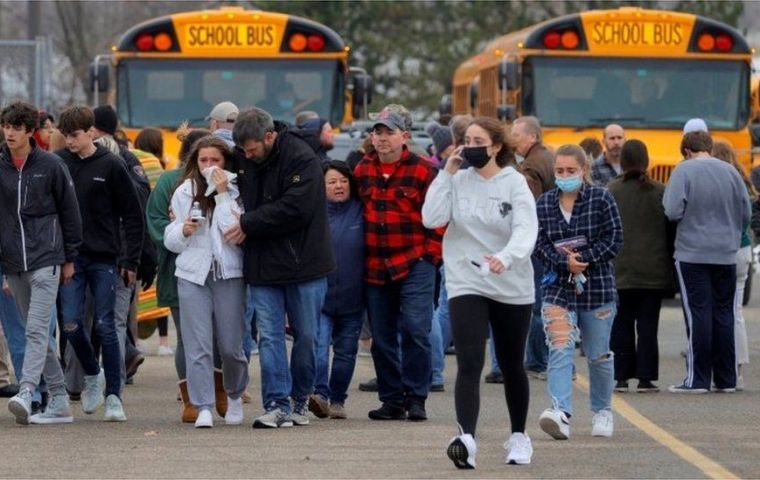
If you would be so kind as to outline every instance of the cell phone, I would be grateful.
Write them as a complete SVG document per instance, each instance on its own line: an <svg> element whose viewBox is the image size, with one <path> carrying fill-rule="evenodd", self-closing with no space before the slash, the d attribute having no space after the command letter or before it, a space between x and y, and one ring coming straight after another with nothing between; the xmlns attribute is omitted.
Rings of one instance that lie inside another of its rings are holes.
<svg viewBox="0 0 760 480"><path fill-rule="evenodd" d="M191 222L194 223L201 224L205 221L205 217L191 217Z"/></svg>

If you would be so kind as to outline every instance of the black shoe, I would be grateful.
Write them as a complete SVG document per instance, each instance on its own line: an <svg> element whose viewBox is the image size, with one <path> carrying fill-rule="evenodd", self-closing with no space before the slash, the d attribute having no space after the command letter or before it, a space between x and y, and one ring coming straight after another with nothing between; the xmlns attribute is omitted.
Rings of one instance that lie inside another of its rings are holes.
<svg viewBox="0 0 760 480"><path fill-rule="evenodd" d="M486 383L497 384L502 384L504 383L504 379L502 373L492 372L485 376L485 381Z"/></svg>
<svg viewBox="0 0 760 480"><path fill-rule="evenodd" d="M380 408L372 410L368 413L368 417L373 420L402 420L406 419L406 411L401 407L395 406L385 403ZM424 414L424 407L423 412Z"/></svg>
<svg viewBox="0 0 760 480"><path fill-rule="evenodd" d="M639 380L636 390L640 393L654 393L660 391L659 387L655 384L648 380Z"/></svg>
<svg viewBox="0 0 760 480"><path fill-rule="evenodd" d="M81 401L81 392L72 392L67 390L70 402L77 402Z"/></svg>
<svg viewBox="0 0 760 480"><path fill-rule="evenodd" d="M360 383L359 385L359 389L360 391L369 392L377 392L378 390L377 378L373 378L366 382Z"/></svg>
<svg viewBox="0 0 760 480"><path fill-rule="evenodd" d="M425 408L424 401L412 401L408 403L407 412L407 419L410 421L423 421L427 420L427 417Z"/></svg>
<svg viewBox="0 0 760 480"><path fill-rule="evenodd" d="M136 353L135 355L126 362L126 378L128 379L132 377L136 374L139 367L145 360L144 356L140 353Z"/></svg>
<svg viewBox="0 0 760 480"><path fill-rule="evenodd" d="M444 384L442 383L440 384L431 384L430 388L430 392L443 392L445 391Z"/></svg>
<svg viewBox="0 0 760 480"><path fill-rule="evenodd" d="M19 385L15 384L9 384L4 387L0 388L0 398L11 398L19 393Z"/></svg>
<svg viewBox="0 0 760 480"><path fill-rule="evenodd" d="M614 389L614 391L621 393L627 393L629 388L628 382L624 380L620 380L616 382Z"/></svg>

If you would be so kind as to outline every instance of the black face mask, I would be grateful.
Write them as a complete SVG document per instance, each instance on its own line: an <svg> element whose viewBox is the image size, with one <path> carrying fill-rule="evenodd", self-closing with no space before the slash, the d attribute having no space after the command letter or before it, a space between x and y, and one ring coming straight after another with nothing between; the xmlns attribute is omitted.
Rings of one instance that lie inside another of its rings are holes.
<svg viewBox="0 0 760 480"><path fill-rule="evenodd" d="M488 154L486 146L478 146L476 147L466 147L463 149L462 156L470 165L476 168L482 168L489 162L490 158Z"/></svg>

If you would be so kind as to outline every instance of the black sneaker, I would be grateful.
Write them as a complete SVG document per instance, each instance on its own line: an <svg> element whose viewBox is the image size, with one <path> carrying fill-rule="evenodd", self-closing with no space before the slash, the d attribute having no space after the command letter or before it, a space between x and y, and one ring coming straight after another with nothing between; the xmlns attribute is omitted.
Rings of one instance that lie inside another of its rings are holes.
<svg viewBox="0 0 760 480"><path fill-rule="evenodd" d="M19 393L19 384L8 384L0 389L0 398L11 398Z"/></svg>
<svg viewBox="0 0 760 480"><path fill-rule="evenodd" d="M80 402L81 400L81 392L74 392L66 390L68 394L70 403L71 402Z"/></svg>
<svg viewBox="0 0 760 480"><path fill-rule="evenodd" d="M373 420L403 420L408 417L404 408L385 403L379 408L368 412L368 417ZM424 406L423 408L423 414L424 412Z"/></svg>
<svg viewBox="0 0 760 480"><path fill-rule="evenodd" d="M614 391L621 393L627 393L629 389L629 386L627 381L623 380L620 380L615 383Z"/></svg>
<svg viewBox="0 0 760 480"><path fill-rule="evenodd" d="M377 378L373 378L366 382L360 383L359 385L359 389L360 391L369 392L377 392L378 390Z"/></svg>
<svg viewBox="0 0 760 480"><path fill-rule="evenodd" d="M410 401L407 407L407 419L410 421L423 421L427 420L427 417L425 408L424 401Z"/></svg>
<svg viewBox="0 0 760 480"><path fill-rule="evenodd" d="M504 383L504 379L502 373L495 372L491 372L485 376L485 381L486 383L497 384L502 384Z"/></svg>
<svg viewBox="0 0 760 480"><path fill-rule="evenodd" d="M445 390L444 384L442 383L440 384L431 384L430 388L430 392L444 392Z"/></svg>
<svg viewBox="0 0 760 480"><path fill-rule="evenodd" d="M642 393L654 393L660 391L659 387L650 381L648 380L639 380L637 387L637 392Z"/></svg>

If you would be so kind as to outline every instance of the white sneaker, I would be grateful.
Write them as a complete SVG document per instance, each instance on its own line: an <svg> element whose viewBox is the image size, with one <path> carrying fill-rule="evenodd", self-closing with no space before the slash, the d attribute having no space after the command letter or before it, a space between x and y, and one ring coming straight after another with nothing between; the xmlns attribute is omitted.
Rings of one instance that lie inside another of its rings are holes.
<svg viewBox="0 0 760 480"><path fill-rule="evenodd" d="M195 428L213 428L213 417L210 409L205 408L198 411L198 416L194 424Z"/></svg>
<svg viewBox="0 0 760 480"><path fill-rule="evenodd" d="M226 414L224 418L226 425L238 425L242 424L244 418L243 405L243 401L242 397L236 398L238 399L233 399L228 396L227 399L227 410Z"/></svg>
<svg viewBox="0 0 760 480"><path fill-rule="evenodd" d="M159 356L170 356L174 355L174 350L169 346L164 346L162 345L158 347L157 354Z"/></svg>
<svg viewBox="0 0 760 480"><path fill-rule="evenodd" d="M8 405L8 409L15 417L16 423L24 425L28 425L30 419L32 407L32 391L28 388L22 388L16 395L9 400Z"/></svg>
<svg viewBox="0 0 760 480"><path fill-rule="evenodd" d="M44 412L41 412L31 416L29 420L30 424L52 424L73 423L73 418L67 393L62 395L51 396L50 400Z"/></svg>
<svg viewBox="0 0 760 480"><path fill-rule="evenodd" d="M592 436L597 437L612 437L614 429L614 421L612 411L604 409L598 412L592 417Z"/></svg>
<svg viewBox="0 0 760 480"><path fill-rule="evenodd" d="M104 421L109 422L124 422L128 419L125 414L121 400L118 396L112 394L107 397L105 401L105 408Z"/></svg>
<svg viewBox="0 0 760 480"><path fill-rule="evenodd" d="M91 414L95 412L102 404L104 400L103 393L105 385L105 378L103 369L101 367L99 374L90 376L86 375L84 377L84 387L81 393L81 400L84 413Z"/></svg>
<svg viewBox="0 0 760 480"><path fill-rule="evenodd" d="M476 466L476 456L477 450L476 443L472 435L462 433L460 428L460 435L453 437L449 443L447 450L447 454L457 468L462 469L474 469Z"/></svg>
<svg viewBox="0 0 760 480"><path fill-rule="evenodd" d="M510 437L504 446L507 450L506 463L511 464L527 465L531 463L533 449L531 441L529 437L523 433L515 432Z"/></svg>
<svg viewBox="0 0 760 480"><path fill-rule="evenodd" d="M539 424L542 430L557 440L565 440L570 438L570 426L569 421L566 415L563 411L552 408L548 408L539 416Z"/></svg>

